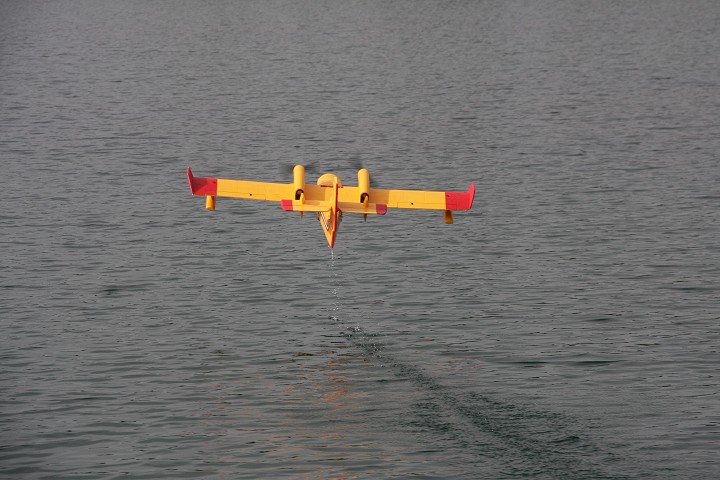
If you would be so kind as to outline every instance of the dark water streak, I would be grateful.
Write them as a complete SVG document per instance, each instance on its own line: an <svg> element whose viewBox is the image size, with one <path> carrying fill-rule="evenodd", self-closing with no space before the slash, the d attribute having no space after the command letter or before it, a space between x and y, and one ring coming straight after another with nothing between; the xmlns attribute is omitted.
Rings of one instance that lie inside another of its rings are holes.
<svg viewBox="0 0 720 480"><path fill-rule="evenodd" d="M421 429L435 432L441 437L448 434L460 449L473 451L479 462L488 459L502 465L497 474L511 476L530 476L534 478L565 478L576 477L599 478L625 478L624 475L612 475L604 472L598 466L586 465L584 458L606 455L613 462L611 454L600 452L598 446L572 432L571 420L559 414L545 411L533 411L527 407L488 398L476 393L461 394L439 383L416 366L406 364L385 356L376 336L367 334L360 329L351 327L346 336L350 342L392 370L397 377L411 382L427 394L427 398L411 406L414 417L409 423ZM588 435L585 430L580 435Z"/></svg>

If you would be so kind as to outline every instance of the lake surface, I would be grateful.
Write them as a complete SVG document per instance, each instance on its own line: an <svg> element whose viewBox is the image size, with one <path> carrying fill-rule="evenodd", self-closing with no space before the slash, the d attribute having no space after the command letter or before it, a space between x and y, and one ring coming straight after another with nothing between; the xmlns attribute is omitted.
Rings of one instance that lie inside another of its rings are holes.
<svg viewBox="0 0 720 480"><path fill-rule="evenodd" d="M720 478L720 4L714 1L229 1L5 1L0 4L0 231L0 477L18 479L212 478L345 479L702 479ZM190 165L198 176L291 182L288 166L299 163L335 173L354 186L358 164L369 168L378 187L454 190L478 189L473 210L456 214L454 226L443 225L441 212L394 211L367 221L347 215L331 253L315 219L289 214L272 204L220 199L214 213L189 192L184 170Z"/></svg>

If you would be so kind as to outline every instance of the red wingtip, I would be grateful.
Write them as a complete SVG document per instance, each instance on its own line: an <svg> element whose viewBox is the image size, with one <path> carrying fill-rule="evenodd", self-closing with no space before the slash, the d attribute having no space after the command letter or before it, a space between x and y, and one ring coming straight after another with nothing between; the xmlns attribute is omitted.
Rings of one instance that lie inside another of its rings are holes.
<svg viewBox="0 0 720 480"><path fill-rule="evenodd" d="M198 196L217 196L217 178L204 178L194 177L189 166L187 170L187 175L191 191L192 194Z"/></svg>
<svg viewBox="0 0 720 480"><path fill-rule="evenodd" d="M471 210L472 206L474 200L475 192L476 191L474 183L472 183L468 191L468 195L469 199L467 206L467 210Z"/></svg>
<svg viewBox="0 0 720 480"><path fill-rule="evenodd" d="M474 200L475 192L475 188L474 184L472 184L467 192L446 192L446 210L467 210L471 209Z"/></svg>

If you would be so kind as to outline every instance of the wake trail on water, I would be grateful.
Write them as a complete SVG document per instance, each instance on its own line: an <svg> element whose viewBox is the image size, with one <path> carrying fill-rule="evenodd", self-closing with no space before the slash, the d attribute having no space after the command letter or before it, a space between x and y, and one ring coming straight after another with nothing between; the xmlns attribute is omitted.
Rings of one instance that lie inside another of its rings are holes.
<svg viewBox="0 0 720 480"><path fill-rule="evenodd" d="M333 296L330 318L341 330L340 335L365 356L392 371L397 378L411 382L427 399L408 406L409 414L416 417L414 424L432 432L450 433L457 447L474 451L474 456L481 458L491 457L507 466L501 475L511 477L621 479L630 477L606 472L602 465L622 463L617 455L599 446L591 439L587 429L593 427L563 414L539 409L493 397L477 392L458 392L453 387L443 384L422 368L404 361L393 354L382 340L383 335L366 331L360 324L345 317L339 291L340 277L335 254L331 253L330 274Z"/></svg>

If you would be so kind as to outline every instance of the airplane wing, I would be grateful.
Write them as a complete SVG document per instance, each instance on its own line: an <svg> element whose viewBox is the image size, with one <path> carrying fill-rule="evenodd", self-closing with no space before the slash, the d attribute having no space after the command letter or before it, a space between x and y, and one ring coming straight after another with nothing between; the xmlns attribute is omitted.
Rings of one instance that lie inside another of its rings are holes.
<svg viewBox="0 0 720 480"><path fill-rule="evenodd" d="M198 196L211 196L280 202L282 199L294 198L294 187L292 183L286 184L259 182L213 178L208 178L194 177L190 168L188 168L187 174L192 194Z"/></svg>
<svg viewBox="0 0 720 480"><path fill-rule="evenodd" d="M467 192L448 192L434 191L369 189L369 201L378 204L384 205L388 208L453 211L451 210L469 210L472 206L476 187L472 184ZM360 199L361 192L359 188L346 186L339 190L339 202L348 202L357 203Z"/></svg>
<svg viewBox="0 0 720 480"><path fill-rule="evenodd" d="M215 210L216 197L221 197L278 202L283 210L299 212L301 216L306 212L315 212L331 249L334 245L337 229L343 213L360 214L366 219L368 214L385 215L388 208L444 211L444 220L447 225L453 223L452 210L469 210L472 206L476 187L472 184L467 192L453 192L410 190L387 190L370 188L370 177L367 169L359 169L358 174L358 186L343 186L337 176L327 173L318 178L317 185L305 184L305 171L303 165L296 165L293 170L293 183L286 184L198 177L193 176L191 169L187 168L187 175L192 195L206 197L206 209Z"/></svg>
<svg viewBox="0 0 720 480"><path fill-rule="evenodd" d="M320 212L329 211L334 198L335 190L326 186L303 184L304 198L301 200L295 199L296 185L292 183L287 184L211 178L194 177L189 167L187 173L192 194L198 196L235 198L279 202L282 208L287 211ZM472 184L467 192L449 192L437 191L369 189L369 203L363 203L361 187L353 186L341 186L337 191L337 208L345 213L362 214L385 214L388 208L427 210L441 210L446 212L446 221L451 222L450 210L469 210L472 206L476 187ZM214 209L214 199L207 204L209 209Z"/></svg>

